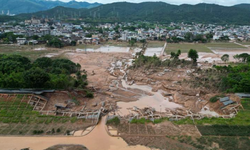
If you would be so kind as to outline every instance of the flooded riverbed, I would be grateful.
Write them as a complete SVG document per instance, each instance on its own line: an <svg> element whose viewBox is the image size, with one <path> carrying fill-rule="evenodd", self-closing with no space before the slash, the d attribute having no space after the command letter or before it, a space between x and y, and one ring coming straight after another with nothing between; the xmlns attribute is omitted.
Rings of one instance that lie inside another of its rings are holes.
<svg viewBox="0 0 250 150"><path fill-rule="evenodd" d="M86 146L89 150L149 150L151 149L143 146L128 146L127 144L122 138L112 137L107 134L105 127L105 123L106 117L104 117L91 133L86 136L82 137L0 137L0 149L7 150L20 149L29 147L30 149L37 150L42 150L51 146L59 144L78 144Z"/></svg>
<svg viewBox="0 0 250 150"><path fill-rule="evenodd" d="M124 88L139 89L146 92L151 93L152 93L152 96L146 95L146 94L139 99L138 101L130 102L118 102L117 104L119 108L121 115L128 115L129 113L128 107L129 108L136 107L140 108L151 107L155 108L155 110L161 112L165 112L165 109L168 108L170 109L181 108L182 106L173 102L170 102L168 98L164 97L161 93L164 91L153 92L151 87L144 85L136 85L134 84L130 86L128 85L127 84L125 80L122 80L122 85Z"/></svg>

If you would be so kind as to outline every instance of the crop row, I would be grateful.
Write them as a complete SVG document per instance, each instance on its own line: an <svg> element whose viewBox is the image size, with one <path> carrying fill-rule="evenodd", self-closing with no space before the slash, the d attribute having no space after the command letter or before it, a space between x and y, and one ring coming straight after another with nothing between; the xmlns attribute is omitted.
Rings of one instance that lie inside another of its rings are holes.
<svg viewBox="0 0 250 150"><path fill-rule="evenodd" d="M250 136L250 126L244 126L228 125L212 125L210 126L197 126L202 135L206 135L221 136Z"/></svg>

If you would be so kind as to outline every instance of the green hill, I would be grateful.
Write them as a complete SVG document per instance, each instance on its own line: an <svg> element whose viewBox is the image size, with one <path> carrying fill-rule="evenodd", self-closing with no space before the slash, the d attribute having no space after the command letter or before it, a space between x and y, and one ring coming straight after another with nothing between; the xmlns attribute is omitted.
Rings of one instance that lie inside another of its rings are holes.
<svg viewBox="0 0 250 150"><path fill-rule="evenodd" d="M96 3L80 2L74 1L74 0L67 3L61 1L43 0L0 0L0 12L4 11L5 13L5 15L8 11L12 14L29 13L31 13L46 10L59 6L62 6L72 8L92 8L98 6L102 4Z"/></svg>
<svg viewBox="0 0 250 150"><path fill-rule="evenodd" d="M102 22L113 21L111 22L134 21L151 21L164 23L177 22L190 22L207 23L230 24L250 24L250 9L247 9L250 5L246 4L237 5L229 7L212 4L208 4L186 5L172 5L162 2L152 2L136 3L120 2L118 3L107 4L96 7L89 9L77 9L61 7L56 7L50 10L42 11L34 13L17 15L17 17L22 18L31 18L32 16L53 18L56 19L81 18L86 21Z"/></svg>

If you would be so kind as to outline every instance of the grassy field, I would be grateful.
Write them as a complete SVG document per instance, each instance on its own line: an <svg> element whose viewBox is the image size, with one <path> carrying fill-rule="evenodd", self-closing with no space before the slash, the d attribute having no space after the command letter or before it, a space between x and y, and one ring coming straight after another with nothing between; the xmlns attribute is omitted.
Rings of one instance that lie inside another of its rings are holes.
<svg viewBox="0 0 250 150"><path fill-rule="evenodd" d="M239 42L240 44L245 45L250 45L250 42Z"/></svg>
<svg viewBox="0 0 250 150"><path fill-rule="evenodd" d="M109 42L104 42L100 45L81 45L64 47L63 49L51 48L47 48L44 50L34 50L37 48L45 48L45 45L37 45L33 46L25 45L18 46L20 45L6 45L0 44L0 53L5 54L16 54L28 57L32 61L40 57L42 57L50 53L59 53L60 51L67 50L74 50L78 48L81 49L86 49L88 48L93 49L97 49L103 46L107 45L111 46L124 47L130 47L129 43L127 42L107 41ZM199 44L189 43L168 43L168 45L166 49L167 54L169 54L172 52L176 52L181 49L182 53L187 53L190 49L194 49L198 51L199 52L205 52L212 53L212 51L208 48L219 49L229 49L231 50L235 48L246 48L244 47L233 43L225 42L220 42L216 43ZM151 48L163 47L165 43L165 41L148 41L148 47ZM142 43L138 42L136 43L135 43L134 47L142 47ZM62 57L59 54L58 57ZM250 41L249 44L250 46Z"/></svg>
<svg viewBox="0 0 250 150"><path fill-rule="evenodd" d="M60 116L56 116L40 115L38 111L33 111L33 107L25 102L21 102L22 98L24 100L26 95L18 95L18 96L12 99L8 100L1 98L0 101L0 135L63 135L69 132L70 131L83 129L89 125L91 125L91 122L86 121L82 119L78 119L75 117Z"/></svg>
<svg viewBox="0 0 250 150"><path fill-rule="evenodd" d="M92 45L88 44L88 45L83 44L85 45L81 44L83 45L71 46L70 46L66 48L72 49L73 49L73 50L78 48L81 49L97 49L101 47L101 45Z"/></svg>
<svg viewBox="0 0 250 150"><path fill-rule="evenodd" d="M46 46L42 45L31 46L25 45L20 46L16 45L4 45L0 44L0 54L15 54L27 57L31 60L34 60L45 55L49 53L56 53L60 51L60 49L56 49L42 50L33 50L36 48L43 48Z"/></svg>
<svg viewBox="0 0 250 150"><path fill-rule="evenodd" d="M228 42L214 42L212 43L203 44L207 47L216 48L246 48L242 46L234 43Z"/></svg>
<svg viewBox="0 0 250 150"><path fill-rule="evenodd" d="M198 51L199 52L205 52L212 53L212 50L211 52L210 48L217 49L226 49L224 50L231 49L239 49L244 48L245 50L245 47L238 45L234 43L224 42L215 42L211 43L202 44L186 43L168 43L168 45L166 49L166 51L169 55L172 52L176 52L181 49L182 53L187 53L190 49L194 49Z"/></svg>
<svg viewBox="0 0 250 150"><path fill-rule="evenodd" d="M187 53L190 49L194 49L198 51L199 52L206 52L210 53L212 51L203 44L199 44L187 43L168 43L166 50L167 54L170 54L172 52L178 52L176 51L181 50L182 53Z"/></svg>
<svg viewBox="0 0 250 150"><path fill-rule="evenodd" d="M110 41L102 43L102 45L116 46L121 47L130 47L129 43L127 42L121 42L113 41ZM136 42L134 46L138 46L139 48L140 44L139 46L140 43L137 42L137 44Z"/></svg>
<svg viewBox="0 0 250 150"><path fill-rule="evenodd" d="M165 41L149 41L148 43L148 47L152 48L163 47L165 43Z"/></svg>
<svg viewBox="0 0 250 150"><path fill-rule="evenodd" d="M211 149L216 150L220 149L229 150L248 150L250 146L250 139L247 137L223 137L207 136L203 136L199 138L193 138L189 136L181 136L177 137L169 137L173 139L178 139L181 143L185 143L189 145L191 145L198 149ZM219 145L219 148L217 148L213 147L215 142L216 143ZM209 148L212 147L214 148Z"/></svg>

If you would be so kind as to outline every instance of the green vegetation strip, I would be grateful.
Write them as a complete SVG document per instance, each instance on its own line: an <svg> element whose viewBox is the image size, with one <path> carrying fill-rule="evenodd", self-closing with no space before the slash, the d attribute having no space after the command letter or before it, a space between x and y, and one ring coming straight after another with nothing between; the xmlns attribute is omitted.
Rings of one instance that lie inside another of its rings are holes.
<svg viewBox="0 0 250 150"><path fill-rule="evenodd" d="M116 125L116 126L120 124L120 119L117 117L115 117L107 121L107 124L110 125Z"/></svg>
<svg viewBox="0 0 250 150"><path fill-rule="evenodd" d="M214 125L210 126L197 126L202 135L206 135L223 136L249 136L250 134L250 126L240 126L224 125Z"/></svg>
<svg viewBox="0 0 250 150"><path fill-rule="evenodd" d="M218 150L216 149L233 150L248 150L250 146L250 141L249 137L232 137L234 136L224 137L207 136L203 136L199 138L193 138L190 136L181 136L177 137L168 137L174 139L178 138L178 139L181 143L185 143L189 145L191 145L198 149L211 149ZM218 147L215 146L218 145Z"/></svg>
<svg viewBox="0 0 250 150"><path fill-rule="evenodd" d="M242 46L234 43L226 42L211 42L213 43L209 43L205 44L206 47L221 48L246 48Z"/></svg>

